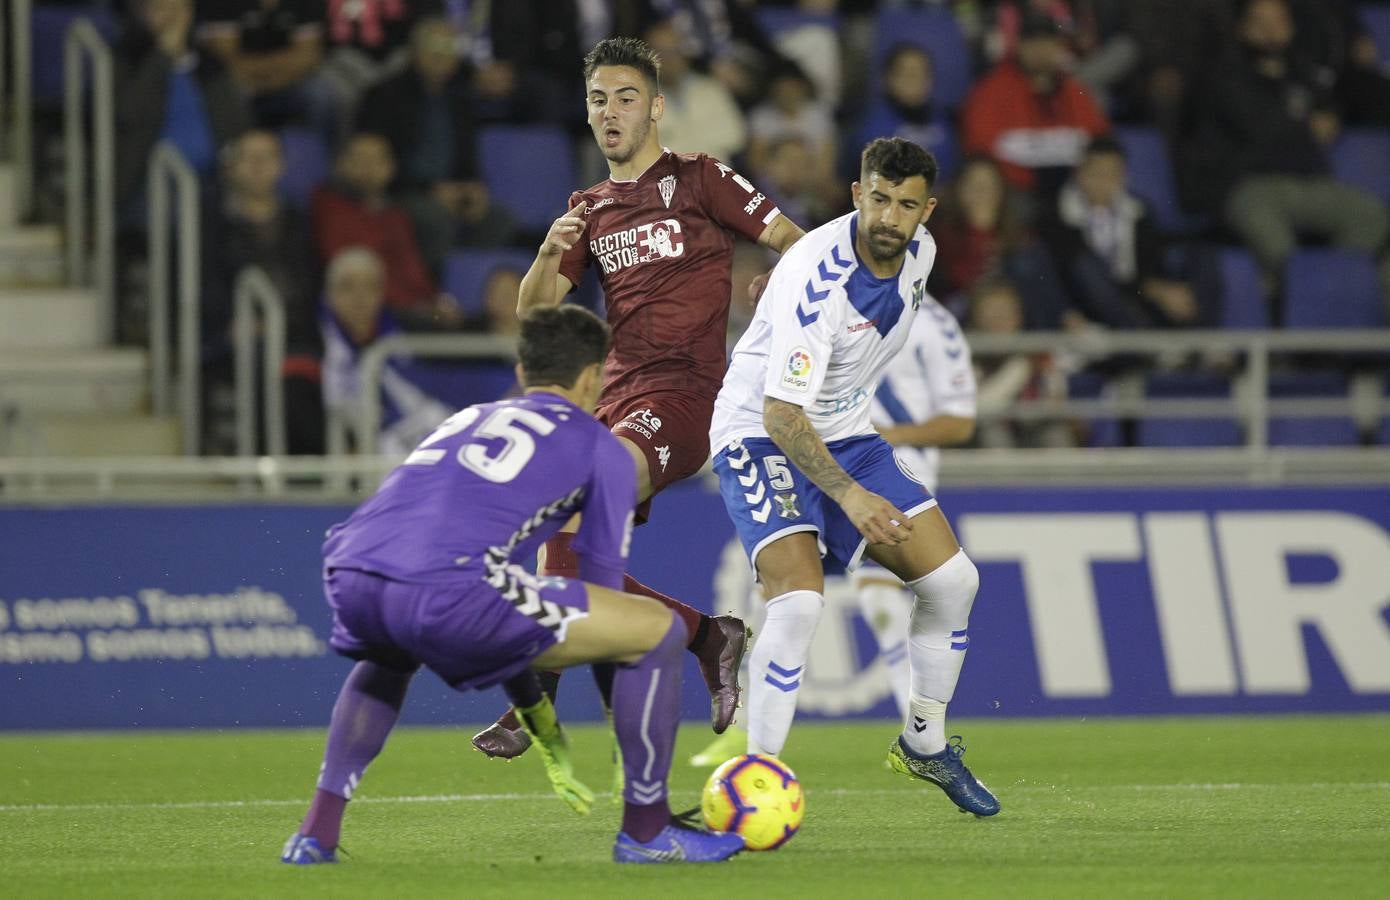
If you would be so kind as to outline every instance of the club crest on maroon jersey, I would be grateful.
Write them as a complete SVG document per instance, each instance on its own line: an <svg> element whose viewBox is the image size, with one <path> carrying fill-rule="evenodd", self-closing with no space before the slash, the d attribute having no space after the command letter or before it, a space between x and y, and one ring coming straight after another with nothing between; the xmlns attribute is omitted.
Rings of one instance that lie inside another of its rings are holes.
<svg viewBox="0 0 1390 900"><path fill-rule="evenodd" d="M669 209L671 204L676 186L677 180L674 175L666 175L658 181L658 188L665 207Z"/></svg>

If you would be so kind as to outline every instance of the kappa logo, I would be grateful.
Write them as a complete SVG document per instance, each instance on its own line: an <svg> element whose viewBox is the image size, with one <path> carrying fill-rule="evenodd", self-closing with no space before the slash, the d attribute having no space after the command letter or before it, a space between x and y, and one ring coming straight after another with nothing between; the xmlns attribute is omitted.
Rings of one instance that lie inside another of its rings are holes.
<svg viewBox="0 0 1390 900"><path fill-rule="evenodd" d="M661 197L666 208L670 208L677 182L675 175L667 175L660 179L658 183L658 189Z"/></svg>
<svg viewBox="0 0 1390 900"><path fill-rule="evenodd" d="M606 206L614 204L617 202L615 197L606 197L595 202L591 205L586 207L585 214L586 216Z"/></svg>
<svg viewBox="0 0 1390 900"><path fill-rule="evenodd" d="M779 516L785 519L792 519L799 518L801 515L798 505L797 495L794 493L774 494L774 499L778 506L778 512Z"/></svg>
<svg viewBox="0 0 1390 900"><path fill-rule="evenodd" d="M658 460L662 471L665 472L670 458L670 449L669 445L664 445L655 448L658 455Z"/></svg>

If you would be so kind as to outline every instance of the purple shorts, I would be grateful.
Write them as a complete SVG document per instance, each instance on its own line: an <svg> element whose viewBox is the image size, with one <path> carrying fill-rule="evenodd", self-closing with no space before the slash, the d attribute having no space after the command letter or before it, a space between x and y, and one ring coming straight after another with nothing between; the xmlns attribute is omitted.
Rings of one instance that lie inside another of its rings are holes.
<svg viewBox="0 0 1390 900"><path fill-rule="evenodd" d="M588 615L587 594L583 582L571 579L533 576L517 565L504 565L488 571L479 569L471 580L466 569L457 581L423 584L401 582L354 569L326 569L324 575L325 597L334 614L330 644L339 654L408 672L424 664L457 690L482 689L499 683L527 669L535 658L563 638L570 622Z"/></svg>

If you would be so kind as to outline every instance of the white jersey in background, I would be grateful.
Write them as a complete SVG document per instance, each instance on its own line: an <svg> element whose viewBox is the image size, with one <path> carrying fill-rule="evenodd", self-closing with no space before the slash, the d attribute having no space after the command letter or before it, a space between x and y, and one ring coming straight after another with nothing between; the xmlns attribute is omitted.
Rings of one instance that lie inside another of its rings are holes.
<svg viewBox="0 0 1390 900"><path fill-rule="evenodd" d="M974 419L976 415L976 386L970 350L955 316L927 295L912 324L905 344L884 371L870 410L872 424L881 428L897 425L918 424L943 415ZM940 451L937 447L912 447L899 445L894 448L897 456L932 493L936 493Z"/></svg>
<svg viewBox="0 0 1390 900"><path fill-rule="evenodd" d="M711 449L716 452L738 439L768 436L763 424L764 398L770 396L801 406L819 435L827 442L876 433L869 419L870 402L879 375L907 340L917 308L926 301L925 285L937 252L933 237L920 225L908 247L899 274L879 280L862 264L854 248L858 213L850 213L809 232L780 258L753 318L736 347L715 406L711 427Z"/></svg>

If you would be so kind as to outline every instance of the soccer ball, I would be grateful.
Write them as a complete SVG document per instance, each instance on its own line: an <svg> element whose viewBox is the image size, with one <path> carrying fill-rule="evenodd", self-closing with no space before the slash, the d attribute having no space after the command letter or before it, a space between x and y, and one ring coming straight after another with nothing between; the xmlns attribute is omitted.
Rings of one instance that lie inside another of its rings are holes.
<svg viewBox="0 0 1390 900"><path fill-rule="evenodd" d="M710 776L702 793L701 806L706 825L714 831L738 833L743 839L748 850L773 850L785 844L799 830L804 814L804 795L802 787L794 772L780 760L769 756L750 754L733 758L720 765Z"/></svg>

